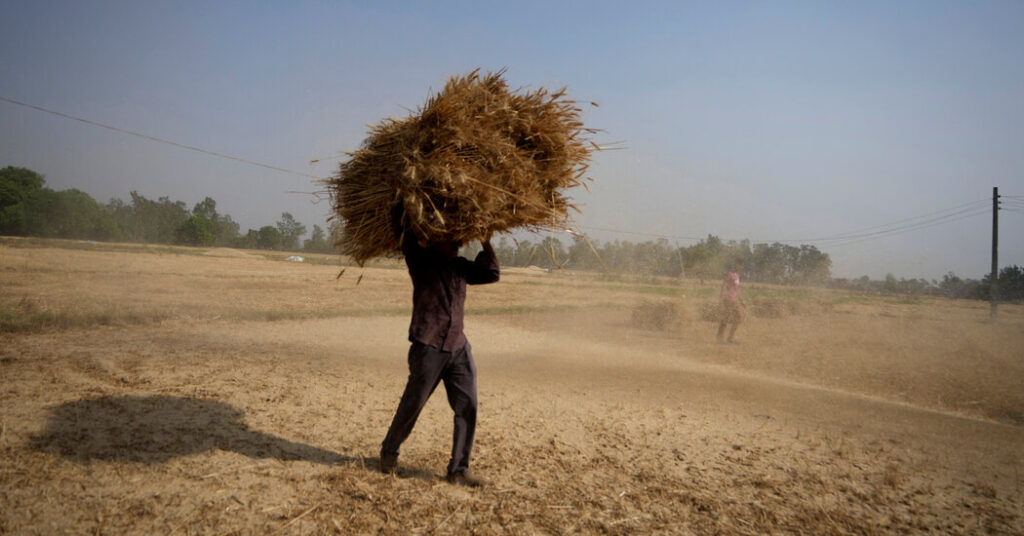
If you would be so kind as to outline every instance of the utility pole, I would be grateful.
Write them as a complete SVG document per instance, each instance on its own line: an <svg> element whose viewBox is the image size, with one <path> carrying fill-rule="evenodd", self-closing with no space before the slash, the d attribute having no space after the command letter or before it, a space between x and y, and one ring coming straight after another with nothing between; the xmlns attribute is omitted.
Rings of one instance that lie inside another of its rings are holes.
<svg viewBox="0 0 1024 536"><path fill-rule="evenodd" d="M998 286L998 222L999 198L998 187L993 187L993 202L992 225L992 256L990 290L990 298L991 302L990 309L990 320L995 321L997 316Z"/></svg>

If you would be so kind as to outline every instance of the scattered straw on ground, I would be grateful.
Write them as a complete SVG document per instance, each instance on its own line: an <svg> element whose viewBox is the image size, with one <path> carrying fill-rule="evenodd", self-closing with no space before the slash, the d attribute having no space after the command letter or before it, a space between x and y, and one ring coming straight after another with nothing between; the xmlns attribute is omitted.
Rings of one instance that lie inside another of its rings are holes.
<svg viewBox="0 0 1024 536"><path fill-rule="evenodd" d="M358 286L350 273L336 280L336 267L148 251L102 252L45 248L0 251L0 305L17 313L19 301L57 312L97 306L140 309L164 320L112 326L91 324L0 334L0 533L29 534L869 534L1024 534L1021 394L1024 307L1007 306L989 323L987 303L927 299L915 304L832 292L814 296L835 303L818 314L751 318L740 327L743 345L715 345L715 325L696 320L698 299L682 302L693 322L660 331L631 327L632 305L654 300L650 286L560 274L515 274L469 295L467 327L480 373L480 416L473 467L494 484L475 491L449 485L442 478L451 437L451 415L442 392L435 394L403 449L398 476L378 473L374 459L404 383L409 282L402 270L376 269ZM676 289L704 300L717 286L678 281ZM311 316L268 322L281 309ZM320 313L357 308L367 314L318 317Z"/></svg>

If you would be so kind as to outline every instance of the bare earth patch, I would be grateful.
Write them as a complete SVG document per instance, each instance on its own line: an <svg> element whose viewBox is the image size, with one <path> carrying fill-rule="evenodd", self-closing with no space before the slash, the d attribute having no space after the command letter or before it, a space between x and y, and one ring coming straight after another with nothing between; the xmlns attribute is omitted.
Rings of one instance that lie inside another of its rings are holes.
<svg viewBox="0 0 1024 536"><path fill-rule="evenodd" d="M467 327L479 368L481 404L474 468L494 484L479 491L453 487L442 480L452 421L442 392L433 397L402 453L397 476L376 471L376 453L404 384L407 318L411 289L403 270L385 266L363 270L323 265L167 252L0 247L0 308L27 327L0 336L0 533L307 534L555 534L572 533L787 534L1023 533L1022 476L1024 310L1006 305L997 324L988 323L985 304L939 301L908 303L817 292L769 317L752 316L740 329L743 345L715 345L713 324L698 319L710 289L691 282L629 283L586 274L509 273L496 285L471 289ZM681 316L655 330L633 325L633 307L653 301L668 301ZM31 322L31 314L81 314L62 325ZM109 322L88 322L107 313Z"/></svg>

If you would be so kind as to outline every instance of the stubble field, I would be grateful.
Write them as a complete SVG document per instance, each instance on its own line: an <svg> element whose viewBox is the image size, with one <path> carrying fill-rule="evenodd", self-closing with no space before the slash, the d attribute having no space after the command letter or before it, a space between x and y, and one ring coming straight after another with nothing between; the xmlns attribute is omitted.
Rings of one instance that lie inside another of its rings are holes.
<svg viewBox="0 0 1024 536"><path fill-rule="evenodd" d="M450 486L442 478L450 444L451 415L442 392L434 395L404 448L397 476L378 473L375 457L405 381L410 284L400 263L341 269L334 258L313 256L301 264L256 252L0 239L0 533L25 534L809 534L1024 533L1024 307L1004 305L996 322L989 322L987 303L867 296L819 290L744 286L752 313L740 330L741 345L719 345L701 311L714 300L716 284L509 269L495 285L470 288L466 325L479 371L480 413L472 468L493 483L479 490ZM669 321L650 311L671 311Z"/></svg>

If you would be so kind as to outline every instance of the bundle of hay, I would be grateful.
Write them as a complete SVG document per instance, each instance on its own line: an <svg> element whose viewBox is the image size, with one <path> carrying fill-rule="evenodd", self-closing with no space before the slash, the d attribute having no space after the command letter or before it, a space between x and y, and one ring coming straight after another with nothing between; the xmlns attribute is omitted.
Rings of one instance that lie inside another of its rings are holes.
<svg viewBox="0 0 1024 536"><path fill-rule="evenodd" d="M581 184L593 145L585 136L594 132L580 123L580 108L560 90L510 91L500 72L483 75L477 71L449 80L442 92L430 98L420 110L404 119L388 119L370 129L370 135L327 182L335 214L344 227L336 246L359 263L379 256L400 253L403 233L411 232L424 243L456 240L464 243L516 228L539 229L565 228L569 208L574 208L563 191Z"/></svg>
<svg viewBox="0 0 1024 536"><path fill-rule="evenodd" d="M720 303L716 301L705 301L700 304L698 309L701 320L712 322L719 322L723 320L724 316L724 312Z"/></svg>
<svg viewBox="0 0 1024 536"><path fill-rule="evenodd" d="M631 316L631 324L636 328L649 330L664 331L679 328L685 319L685 314L680 305L674 302L662 301L644 301L633 308Z"/></svg>

